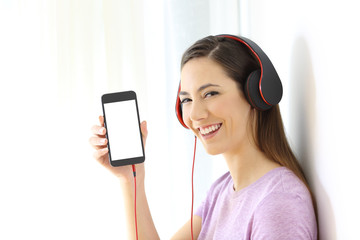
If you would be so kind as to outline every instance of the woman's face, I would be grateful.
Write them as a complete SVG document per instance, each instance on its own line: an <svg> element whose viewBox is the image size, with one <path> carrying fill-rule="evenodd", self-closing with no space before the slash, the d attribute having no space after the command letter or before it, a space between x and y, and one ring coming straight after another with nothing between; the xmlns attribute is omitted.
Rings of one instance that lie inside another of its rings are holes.
<svg viewBox="0 0 360 240"><path fill-rule="evenodd" d="M205 57L192 59L184 65L181 74L181 91L179 96L182 103L182 107L183 119L185 123L201 141L209 154L236 153L249 143L249 136L247 131L249 117L251 108L235 81L228 76L220 65L214 61Z"/></svg>

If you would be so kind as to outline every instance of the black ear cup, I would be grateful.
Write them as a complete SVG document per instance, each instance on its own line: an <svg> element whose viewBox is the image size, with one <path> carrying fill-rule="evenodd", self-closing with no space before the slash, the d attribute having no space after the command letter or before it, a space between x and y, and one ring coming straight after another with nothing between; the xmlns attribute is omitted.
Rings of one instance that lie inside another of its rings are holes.
<svg viewBox="0 0 360 240"><path fill-rule="evenodd" d="M270 109L272 106L265 103L262 97L261 98L260 90L259 86L261 77L261 70L259 69L257 70L256 70L251 73L250 74L245 82L244 88L244 92L247 99L250 104L255 108L262 111Z"/></svg>

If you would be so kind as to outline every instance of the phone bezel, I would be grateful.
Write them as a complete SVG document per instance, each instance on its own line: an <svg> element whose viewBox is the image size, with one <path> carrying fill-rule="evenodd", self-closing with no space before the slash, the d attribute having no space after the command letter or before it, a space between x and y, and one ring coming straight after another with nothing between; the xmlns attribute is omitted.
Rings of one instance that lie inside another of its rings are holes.
<svg viewBox="0 0 360 240"><path fill-rule="evenodd" d="M114 167L128 165L137 164L141 163L145 161L145 154L143 140L140 125L140 119L137 100L136 93L133 91L125 91L121 92L118 92L103 94L101 98L102 103L102 107L104 119L104 125L106 129L106 137L108 141L108 144L107 144L109 152L108 153L110 164ZM131 158L113 160L111 157L111 144L109 140L108 135L106 121L106 115L105 111L104 104L124 101L128 101L129 100L135 100L138 124L139 128L139 132L141 140L142 154L143 156Z"/></svg>

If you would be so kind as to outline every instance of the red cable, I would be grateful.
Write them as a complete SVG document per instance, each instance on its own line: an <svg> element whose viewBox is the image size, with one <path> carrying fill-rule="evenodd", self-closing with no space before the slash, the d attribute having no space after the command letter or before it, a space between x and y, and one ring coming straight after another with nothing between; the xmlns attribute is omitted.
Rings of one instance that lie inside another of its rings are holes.
<svg viewBox="0 0 360 240"><path fill-rule="evenodd" d="M194 171L195 157L196 149L197 137L195 136L194 153L193 157L192 174L192 197L191 214L191 238L192 240L194 239L193 236L193 213L194 197L194 186L193 182L194 176Z"/></svg>
<svg viewBox="0 0 360 240"><path fill-rule="evenodd" d="M136 236L136 240L138 240L138 235L137 222L137 218L136 203L136 172L135 165L132 165L133 172L134 178L134 188L135 198L134 203L135 219L135 224Z"/></svg>

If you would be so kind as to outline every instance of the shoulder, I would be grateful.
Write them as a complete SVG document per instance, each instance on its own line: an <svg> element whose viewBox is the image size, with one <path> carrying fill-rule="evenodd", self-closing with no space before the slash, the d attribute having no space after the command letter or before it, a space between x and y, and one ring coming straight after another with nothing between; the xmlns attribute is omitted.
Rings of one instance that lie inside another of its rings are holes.
<svg viewBox="0 0 360 240"><path fill-rule="evenodd" d="M231 176L229 172L224 173L226 174L221 175L218 179L213 182L208 192L208 196L210 194L214 194L216 195L220 193L220 192L227 191L228 188L231 183L232 185L232 180Z"/></svg>
<svg viewBox="0 0 360 240"><path fill-rule="evenodd" d="M206 199L202 202L201 207L201 212L203 211L207 211L212 208L214 207L215 203L222 199L226 196L229 191L229 187L232 183L232 179L229 172L227 172L214 181L207 192Z"/></svg>
<svg viewBox="0 0 360 240"><path fill-rule="evenodd" d="M220 177L214 182L213 183L207 193L206 197L197 209L195 213L195 215L197 215L201 217L204 222L207 217L208 217L208 213L214 210L216 207L218 201L222 201L226 195L225 193L228 185L230 184L232 180L229 172L227 172Z"/></svg>
<svg viewBox="0 0 360 240"><path fill-rule="evenodd" d="M302 181L291 171L285 167L280 167L274 169L269 172L264 176L257 182L256 190L261 192L263 198L267 196L268 194L276 192L290 193L297 194L301 197L306 196L310 196L306 187Z"/></svg>
<svg viewBox="0 0 360 240"><path fill-rule="evenodd" d="M255 239L263 239L262 237L276 236L276 239L286 239L290 238L303 239L316 239L316 220L311 197L306 187L296 175L286 168L281 168L271 177L265 186L265 191L262 193L263 197L255 209L253 217L253 232Z"/></svg>

